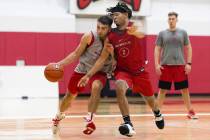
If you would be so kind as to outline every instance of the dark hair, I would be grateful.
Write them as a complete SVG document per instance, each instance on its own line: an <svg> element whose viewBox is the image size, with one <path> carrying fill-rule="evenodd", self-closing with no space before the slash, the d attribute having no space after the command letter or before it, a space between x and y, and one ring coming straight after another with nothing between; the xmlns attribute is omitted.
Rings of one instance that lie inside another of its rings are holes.
<svg viewBox="0 0 210 140"><path fill-rule="evenodd" d="M116 6L114 7L107 8L107 12L111 13L111 14L115 12L128 13L128 18L130 19L132 16L132 10L123 2L118 2Z"/></svg>
<svg viewBox="0 0 210 140"><path fill-rule="evenodd" d="M174 12L170 12L169 11L168 16L174 16L172 15L176 16L176 19L178 17L178 13Z"/></svg>
<svg viewBox="0 0 210 140"><path fill-rule="evenodd" d="M100 16L97 21L105 25L111 26L113 22L113 19L108 15L104 15L106 16Z"/></svg>

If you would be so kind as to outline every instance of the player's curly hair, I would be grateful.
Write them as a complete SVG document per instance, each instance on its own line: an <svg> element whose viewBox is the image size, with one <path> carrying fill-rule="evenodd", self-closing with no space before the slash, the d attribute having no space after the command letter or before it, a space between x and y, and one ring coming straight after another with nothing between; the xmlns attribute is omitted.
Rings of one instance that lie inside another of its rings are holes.
<svg viewBox="0 0 210 140"><path fill-rule="evenodd" d="M128 13L128 18L130 19L132 16L132 10L123 2L118 2L116 6L114 7L107 8L107 12L110 14L114 13L115 12Z"/></svg>

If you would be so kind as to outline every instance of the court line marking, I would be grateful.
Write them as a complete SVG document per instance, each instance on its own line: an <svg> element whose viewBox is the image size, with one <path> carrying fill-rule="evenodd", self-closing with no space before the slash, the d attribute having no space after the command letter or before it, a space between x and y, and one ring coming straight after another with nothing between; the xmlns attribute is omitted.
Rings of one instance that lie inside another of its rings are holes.
<svg viewBox="0 0 210 140"><path fill-rule="evenodd" d="M0 120L7 119L49 119L54 117L55 116L50 117L52 116L15 116L17 117L13 116L11 117L0 117ZM123 116L120 114L115 114L113 115L95 115L96 118L115 118ZM135 117L152 117L155 115L151 114L130 114L130 116ZM186 114L178 113L180 114L163 114L163 116L170 117L182 116L186 116L188 114L184 113ZM86 115L66 115L66 118L82 118ZM195 115L200 116L210 116L210 113L198 113Z"/></svg>

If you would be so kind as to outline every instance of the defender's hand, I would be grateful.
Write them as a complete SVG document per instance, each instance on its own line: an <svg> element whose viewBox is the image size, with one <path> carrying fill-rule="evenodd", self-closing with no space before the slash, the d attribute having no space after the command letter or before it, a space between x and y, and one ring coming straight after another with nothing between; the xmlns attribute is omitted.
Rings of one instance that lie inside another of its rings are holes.
<svg viewBox="0 0 210 140"><path fill-rule="evenodd" d="M80 79L80 80L77 85L79 87L85 87L87 85L89 81L89 77L86 75L84 76Z"/></svg>

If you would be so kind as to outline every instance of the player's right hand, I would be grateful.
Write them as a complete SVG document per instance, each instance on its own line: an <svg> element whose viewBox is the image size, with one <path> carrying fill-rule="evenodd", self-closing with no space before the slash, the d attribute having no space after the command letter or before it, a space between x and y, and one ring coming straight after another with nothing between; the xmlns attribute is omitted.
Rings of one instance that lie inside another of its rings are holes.
<svg viewBox="0 0 210 140"><path fill-rule="evenodd" d="M80 79L80 80L77 85L79 87L85 87L87 85L89 81L89 77L86 75L84 76Z"/></svg>
<svg viewBox="0 0 210 140"><path fill-rule="evenodd" d="M53 62L52 62L47 65L51 65L56 69L60 69L62 66L59 65L59 63Z"/></svg>
<svg viewBox="0 0 210 140"><path fill-rule="evenodd" d="M157 65L155 69L158 76L159 76L163 73L162 72L161 70L165 69L160 65Z"/></svg>

